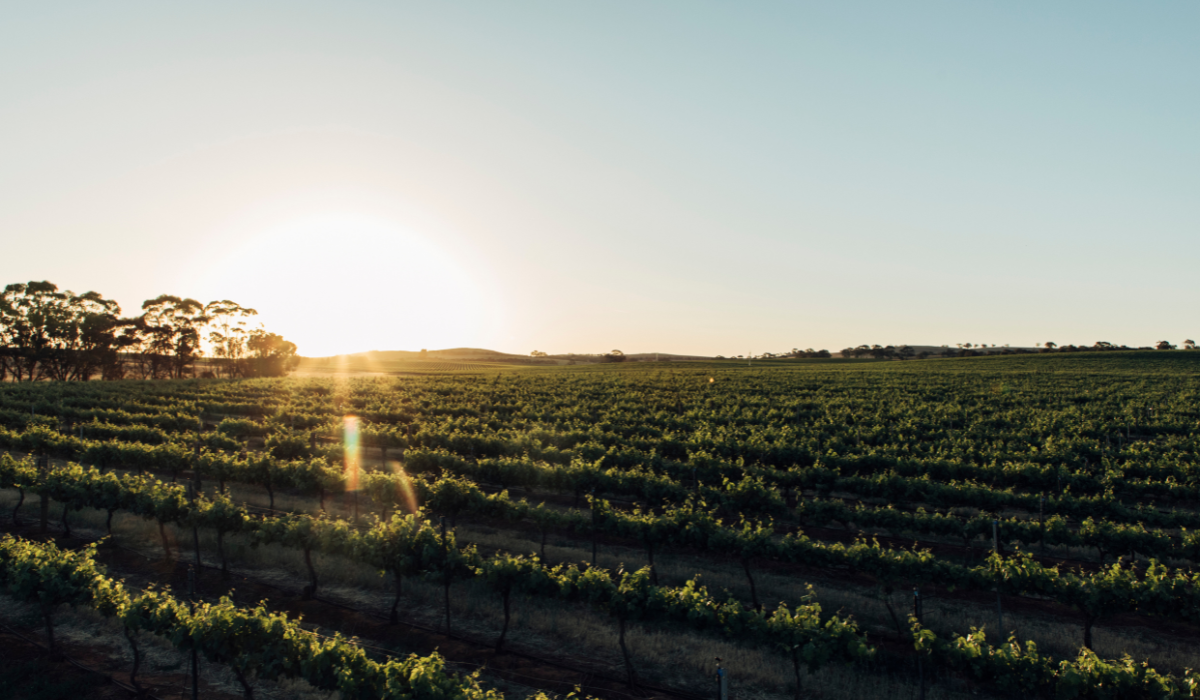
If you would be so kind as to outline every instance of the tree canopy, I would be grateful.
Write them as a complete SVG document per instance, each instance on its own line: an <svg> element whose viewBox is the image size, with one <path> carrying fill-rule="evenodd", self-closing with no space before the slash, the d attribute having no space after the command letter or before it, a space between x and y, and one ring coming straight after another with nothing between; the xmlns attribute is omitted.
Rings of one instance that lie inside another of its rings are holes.
<svg viewBox="0 0 1200 700"><path fill-rule="evenodd" d="M120 305L93 290L79 295L47 281L8 284L0 295L0 381L119 379L124 378L159 379L204 376L248 377L286 375L298 362L296 346L279 335L260 328L248 328L247 323L257 312L226 299L202 304L194 299L165 294L144 302L139 316L122 317ZM210 358L202 362L207 347Z"/></svg>

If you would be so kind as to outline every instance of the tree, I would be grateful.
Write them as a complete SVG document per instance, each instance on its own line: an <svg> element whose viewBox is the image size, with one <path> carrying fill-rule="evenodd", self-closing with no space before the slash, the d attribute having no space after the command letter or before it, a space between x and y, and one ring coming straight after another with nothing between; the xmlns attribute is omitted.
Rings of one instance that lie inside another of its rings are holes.
<svg viewBox="0 0 1200 700"><path fill-rule="evenodd" d="M615 349L609 353L602 356L602 360L605 362L612 362L610 363L623 362L626 360L626 355L620 350Z"/></svg>
<svg viewBox="0 0 1200 700"><path fill-rule="evenodd" d="M74 352L76 358L73 376L68 378L85 381L97 372L105 379L115 379L123 376L121 352L136 341L127 331L133 321L120 318L120 308L115 301L105 299L94 291L72 298L72 307L75 311L72 321Z"/></svg>
<svg viewBox="0 0 1200 700"><path fill-rule="evenodd" d="M1196 345L1195 341L1190 339L1186 339L1188 340L1183 341L1183 347L1187 350L1191 350L1195 349Z"/></svg>
<svg viewBox="0 0 1200 700"><path fill-rule="evenodd" d="M281 377L293 370L299 362L296 345L279 335L258 329L251 331L247 344L250 356L244 376L259 377Z"/></svg>
<svg viewBox="0 0 1200 700"><path fill-rule="evenodd" d="M0 373L0 380L11 374L17 379L87 380L98 371L107 376L113 374L112 367L119 364L118 348L122 345L116 333L124 323L119 319L120 307L94 291L79 295L69 291L60 292L55 284L43 281L8 285L0 296Z"/></svg>
<svg viewBox="0 0 1200 700"><path fill-rule="evenodd" d="M1172 350L1176 349L1176 346L1165 340L1157 342L1156 349L1161 350Z"/></svg>
<svg viewBox="0 0 1200 700"><path fill-rule="evenodd" d="M181 378L185 376L200 353L201 327L208 321L203 305L193 299L164 294L143 303L143 320L148 341L148 351L158 361L153 364L152 378L168 377Z"/></svg>
<svg viewBox="0 0 1200 700"><path fill-rule="evenodd" d="M247 318L258 314L256 310L242 307L234 302L227 300L209 302L204 309L204 314L208 320L210 330L207 338L212 348L212 353L218 365L218 371L228 377L239 376L245 367L241 361L247 352L247 341L250 331L246 328Z"/></svg>
<svg viewBox="0 0 1200 700"><path fill-rule="evenodd" d="M531 357L539 358L548 356L548 354L542 351L535 350L530 353Z"/></svg>
<svg viewBox="0 0 1200 700"><path fill-rule="evenodd" d="M1044 348L1048 351L1054 350L1057 346L1057 344L1051 341L1044 342Z"/></svg>
<svg viewBox="0 0 1200 700"><path fill-rule="evenodd" d="M17 380L33 381L39 377L39 367L43 370L53 344L52 337L61 317L65 314L64 309L68 296L58 291L57 285L47 281L8 284L0 297L0 317L3 321L9 370Z"/></svg>
<svg viewBox="0 0 1200 700"><path fill-rule="evenodd" d="M193 373L193 365L201 353L202 340L211 343L218 371L227 376L280 376L294 367L297 361L295 345L272 333L246 330L246 320L258 312L225 299L201 305L198 301L165 294L143 303L141 316L122 319L119 304L93 291L82 294L61 290L49 281L8 284L0 294L0 380L32 381L42 379L65 381L87 381L98 374L105 379L123 379L128 371L142 379L181 378Z"/></svg>

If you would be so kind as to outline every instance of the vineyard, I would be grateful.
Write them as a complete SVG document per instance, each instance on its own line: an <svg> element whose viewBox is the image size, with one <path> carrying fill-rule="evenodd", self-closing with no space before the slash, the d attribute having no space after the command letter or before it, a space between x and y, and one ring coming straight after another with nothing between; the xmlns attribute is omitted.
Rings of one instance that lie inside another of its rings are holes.
<svg viewBox="0 0 1200 700"><path fill-rule="evenodd" d="M118 382L29 382L0 384L1 621L60 656L87 653L80 628L109 645L107 673L132 691L179 698L201 683L204 697L478 698L539 696L711 698L720 667L735 697L924 697L1171 698L1200 696L1200 410L1200 352L1170 351L981 357L913 362L765 361L492 368L484 363L429 362L422 376Z"/></svg>

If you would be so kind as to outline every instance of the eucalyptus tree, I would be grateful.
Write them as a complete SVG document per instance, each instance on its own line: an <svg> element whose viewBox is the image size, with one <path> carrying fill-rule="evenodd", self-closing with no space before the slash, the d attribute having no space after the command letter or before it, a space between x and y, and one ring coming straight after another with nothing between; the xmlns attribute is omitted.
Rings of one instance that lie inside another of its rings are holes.
<svg viewBox="0 0 1200 700"><path fill-rule="evenodd" d="M127 322L120 318L121 309L117 303L93 291L78 295L68 291L51 328L52 345L43 362L45 366L44 373L49 379L86 381L98 372L103 376L113 376L115 365L120 364L119 349L127 342L118 333Z"/></svg>
<svg viewBox="0 0 1200 700"><path fill-rule="evenodd" d="M247 354L247 341L251 333L247 326L248 319L258 314L255 309L245 308L230 300L210 301L204 308L204 314L208 321L209 332L207 337L219 372L227 377L243 376L244 372L243 359Z"/></svg>
<svg viewBox="0 0 1200 700"><path fill-rule="evenodd" d="M148 339L148 349L152 358L151 373L152 378L183 378L200 353L201 329L208 319L205 313L205 306L193 299L164 294L154 299L145 301L142 305L143 314L142 318Z"/></svg>
<svg viewBox="0 0 1200 700"><path fill-rule="evenodd" d="M246 345L250 353L247 364L248 368L246 376L266 377L275 376L283 376L295 368L299 361L296 345L277 334L259 329L250 332Z"/></svg>
<svg viewBox="0 0 1200 700"><path fill-rule="evenodd" d="M3 320L8 360L8 370L18 380L32 381L40 377L40 372L45 371L45 362L54 344L53 338L60 319L64 314L68 295L59 291L56 284L46 281L8 284L0 295L0 316Z"/></svg>

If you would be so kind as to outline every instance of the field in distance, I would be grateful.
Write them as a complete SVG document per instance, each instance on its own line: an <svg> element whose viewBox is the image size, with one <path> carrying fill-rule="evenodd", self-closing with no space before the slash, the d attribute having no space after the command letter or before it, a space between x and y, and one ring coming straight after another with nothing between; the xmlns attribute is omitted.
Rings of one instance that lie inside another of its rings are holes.
<svg viewBox="0 0 1200 700"><path fill-rule="evenodd" d="M419 351L374 351L326 357L303 357L293 376L310 377L343 375L362 376L396 376L470 372L500 371L523 367L553 367L602 363L599 355L567 355L535 357L474 348L454 348L441 350ZM687 356L662 353L640 353L627 356L631 364L657 359L663 362L711 360L702 356Z"/></svg>
<svg viewBox="0 0 1200 700"><path fill-rule="evenodd" d="M450 372L469 372L507 370L516 367L537 364L554 366L557 362L481 349L459 348L423 352L396 351L375 351L327 357L302 358L293 376L308 377L341 375L364 376L381 376L438 374Z"/></svg>

